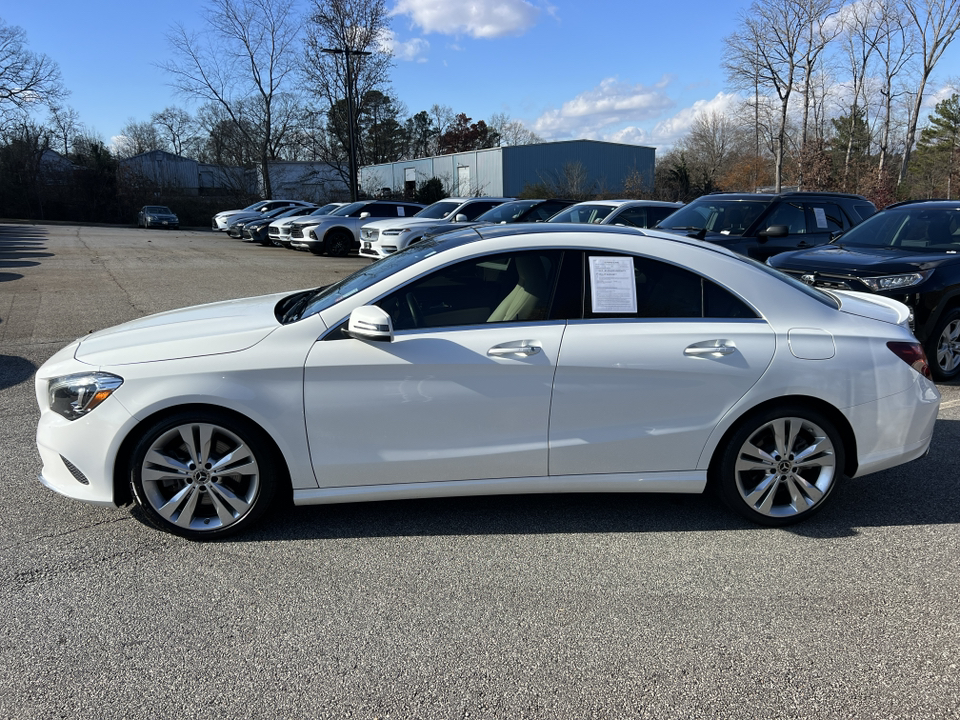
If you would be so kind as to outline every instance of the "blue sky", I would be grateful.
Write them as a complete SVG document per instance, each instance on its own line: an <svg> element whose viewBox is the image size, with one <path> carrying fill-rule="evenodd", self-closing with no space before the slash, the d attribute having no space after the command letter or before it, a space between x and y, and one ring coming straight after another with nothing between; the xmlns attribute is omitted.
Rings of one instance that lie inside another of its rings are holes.
<svg viewBox="0 0 960 720"><path fill-rule="evenodd" d="M726 3L704 0L645 3L611 0L595 3L566 0L386 0L393 12L392 26L396 65L392 73L392 92L413 113L439 103L478 120L503 112L549 140L588 138L666 147L684 134L698 109L726 109L733 104L722 66L723 39L737 28L738 11L749 6L749 2ZM112 0L89 0L85 2L35 1L9 4L0 13L5 22L26 29L30 50L47 54L60 65L65 84L72 92L66 103L78 111L82 122L109 142L129 119L142 121L168 105L193 106L173 93L157 64L171 57L165 34L178 21L189 29L201 29L201 1L171 0L161 4ZM960 39L947 52L928 91L932 100L943 95L947 82L960 76Z"/></svg>

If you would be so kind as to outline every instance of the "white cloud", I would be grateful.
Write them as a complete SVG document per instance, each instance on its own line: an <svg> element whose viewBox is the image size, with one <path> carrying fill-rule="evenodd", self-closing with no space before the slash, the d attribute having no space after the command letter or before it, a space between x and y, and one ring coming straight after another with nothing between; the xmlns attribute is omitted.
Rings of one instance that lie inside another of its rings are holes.
<svg viewBox="0 0 960 720"><path fill-rule="evenodd" d="M650 142L660 146L669 146L674 144L689 132L696 117L701 113L708 114L712 113L723 114L729 113L741 100L737 94L719 92L714 98L705 100L698 100L691 106L683 109L674 115L657 123L650 134Z"/></svg>
<svg viewBox="0 0 960 720"><path fill-rule="evenodd" d="M558 109L548 111L534 122L533 131L547 139L565 139L569 138L606 139L605 134L624 132L622 126L656 118L672 107L675 102L665 93L663 84L653 87L623 83L614 78L609 78L602 81L599 86L585 92L566 102Z"/></svg>
<svg viewBox="0 0 960 720"><path fill-rule="evenodd" d="M660 82L652 87L621 83L614 79L607 79L594 89L582 93L566 103L559 109L548 111L534 122L531 129L548 140L579 139L592 139L665 148L674 144L689 132L696 117L701 113L730 113L741 100L736 94L720 92L712 98L699 100L669 116L668 112L674 110L676 103L666 92L669 82Z"/></svg>
<svg viewBox="0 0 960 720"><path fill-rule="evenodd" d="M385 30L380 36L379 43L384 50L388 51L396 58L404 61L417 62L423 63L427 61L426 55L429 50L430 46L429 42L421 38L414 38L408 41L404 42L399 41L393 31L389 30Z"/></svg>
<svg viewBox="0 0 960 720"><path fill-rule="evenodd" d="M391 13L397 15L406 15L426 33L434 33L450 35L466 34L476 38L492 38L521 35L535 24L541 12L540 8L525 0L399 0Z"/></svg>

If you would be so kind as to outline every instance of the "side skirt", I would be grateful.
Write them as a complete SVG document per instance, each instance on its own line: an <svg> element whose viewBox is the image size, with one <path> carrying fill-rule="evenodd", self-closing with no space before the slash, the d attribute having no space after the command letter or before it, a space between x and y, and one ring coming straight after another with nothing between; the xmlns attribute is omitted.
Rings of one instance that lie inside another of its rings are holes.
<svg viewBox="0 0 960 720"><path fill-rule="evenodd" d="M407 499L494 495L552 493L611 493L620 492L643 493L702 493L706 486L706 470L676 472L632 473L468 480L342 487L295 489L293 499L295 505L306 505Z"/></svg>

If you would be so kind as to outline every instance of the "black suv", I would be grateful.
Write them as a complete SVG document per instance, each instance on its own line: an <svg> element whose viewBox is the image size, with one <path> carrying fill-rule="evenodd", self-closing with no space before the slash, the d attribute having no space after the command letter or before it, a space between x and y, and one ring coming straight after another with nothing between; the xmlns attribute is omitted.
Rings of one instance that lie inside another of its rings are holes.
<svg viewBox="0 0 960 720"><path fill-rule="evenodd" d="M935 379L942 381L960 377L960 200L949 201L913 201L890 206L823 247L782 254L769 260L768 264L815 286L829 290L849 290L878 293L905 303L912 311L912 325L917 338L923 343Z"/></svg>
<svg viewBox="0 0 960 720"><path fill-rule="evenodd" d="M789 192L777 194L757 193L717 193L697 198L656 225L658 229L684 234L721 245L741 254L762 260L782 252L822 245L876 213L876 207L863 196L843 193L813 192Z"/></svg>

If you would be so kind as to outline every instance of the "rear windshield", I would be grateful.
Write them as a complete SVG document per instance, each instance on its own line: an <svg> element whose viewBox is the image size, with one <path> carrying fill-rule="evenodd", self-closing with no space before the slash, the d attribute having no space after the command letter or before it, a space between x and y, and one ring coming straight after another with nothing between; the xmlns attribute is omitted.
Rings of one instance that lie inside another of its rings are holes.
<svg viewBox="0 0 960 720"><path fill-rule="evenodd" d="M673 213L658 226L662 229L695 231L705 229L709 232L741 237L759 217L762 212L769 206L770 201L705 199L698 199Z"/></svg>

